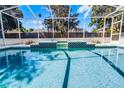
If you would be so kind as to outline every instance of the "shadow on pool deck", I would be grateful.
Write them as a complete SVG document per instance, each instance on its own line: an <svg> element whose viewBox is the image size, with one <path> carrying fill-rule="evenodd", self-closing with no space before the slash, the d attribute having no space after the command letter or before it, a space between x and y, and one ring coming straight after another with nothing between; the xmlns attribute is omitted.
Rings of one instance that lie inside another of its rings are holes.
<svg viewBox="0 0 124 93"><path fill-rule="evenodd" d="M112 62L109 60L104 56L98 53L91 51L89 51L103 58L105 61L106 62L116 71L119 73L117 74L120 74L124 79L124 72L119 68Z"/></svg>
<svg viewBox="0 0 124 93"><path fill-rule="evenodd" d="M67 88L68 86L69 75L70 69L71 59L67 52L63 51L67 57L67 63L65 75L63 84L63 88Z"/></svg>

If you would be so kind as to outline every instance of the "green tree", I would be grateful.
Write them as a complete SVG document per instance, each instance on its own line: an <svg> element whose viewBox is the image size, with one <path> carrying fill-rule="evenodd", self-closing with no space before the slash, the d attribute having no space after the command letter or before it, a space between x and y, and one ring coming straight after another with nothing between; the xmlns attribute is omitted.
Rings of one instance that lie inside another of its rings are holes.
<svg viewBox="0 0 124 93"><path fill-rule="evenodd" d="M61 32L61 36L63 36L65 32L69 31L68 30L69 27L70 31L72 29L77 29L77 27L79 23L79 20L75 17L78 17L79 14L78 13L72 14L70 14L70 17L74 17L76 18L71 18L69 19L64 17L69 17L68 16L69 14L69 10L73 10L71 9L70 9L69 5L51 5L50 8L51 6L52 13L54 17L54 18L58 18L56 19L49 18L48 20L48 18L44 20L44 24L46 25L47 29L52 29L53 27L53 22L54 24L54 30L58 31L56 32ZM64 18L59 19L59 17L63 17Z"/></svg>
<svg viewBox="0 0 124 93"><path fill-rule="evenodd" d="M32 28L29 29L30 33L31 32L35 30Z"/></svg>
<svg viewBox="0 0 124 93"><path fill-rule="evenodd" d="M99 5L94 5L92 8L92 10L91 17L96 16L105 16L109 13L113 12L116 8L112 7L113 6L101 5L103 6ZM95 25L96 27L96 29L102 28L104 25L104 18L91 18L91 21L88 26L90 26L90 27ZM110 27L111 19L112 18L108 18L106 21L106 22Z"/></svg>
<svg viewBox="0 0 124 93"><path fill-rule="evenodd" d="M2 13L2 17L4 29L4 31L16 29L18 26L17 20L7 15ZM7 11L3 11L5 12L16 17L23 17L23 15L21 11L17 8L12 9ZM14 6L12 5L1 5L0 8L0 10L10 7ZM22 27L21 21L20 23L20 27ZM1 30L1 26L0 24L0 28Z"/></svg>

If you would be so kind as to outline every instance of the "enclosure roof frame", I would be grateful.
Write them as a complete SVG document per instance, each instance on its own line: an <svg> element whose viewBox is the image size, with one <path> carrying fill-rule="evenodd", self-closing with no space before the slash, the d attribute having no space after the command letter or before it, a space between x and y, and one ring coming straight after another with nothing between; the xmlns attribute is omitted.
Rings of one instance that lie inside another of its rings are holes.
<svg viewBox="0 0 124 93"><path fill-rule="evenodd" d="M110 5L108 5L116 8L115 11L112 12L107 14L108 15L103 16L99 16L89 17L86 16L88 15L90 10L93 6L92 4L88 9L87 8L85 15L84 13L84 17L69 17L71 16L65 17L59 17L55 18L57 17L54 18L52 11L51 6L50 8L50 4L49 6L52 19L54 19L52 18L56 19L59 18L57 19L61 18L59 19L63 18L61 19L66 18L106 18L115 13L121 9L123 7L124 7L124 6L117 6L113 5L114 6ZM22 5L15 5L17 6L8 7L10 8L1 9L0 12L1 12L7 15L19 20L20 19L26 19L24 18L18 18L14 16L9 14L10 13L5 13L5 11L10 10L16 8L20 6L24 6ZM38 20L38 17L37 16L30 7L31 6L27 5L26 6L31 14L32 14L34 18ZM69 12L72 10L70 8L70 11ZM71 5L70 4L70 6L71 6ZM70 15L71 14L69 14L69 15ZM112 17L113 16L111 16L111 17Z"/></svg>

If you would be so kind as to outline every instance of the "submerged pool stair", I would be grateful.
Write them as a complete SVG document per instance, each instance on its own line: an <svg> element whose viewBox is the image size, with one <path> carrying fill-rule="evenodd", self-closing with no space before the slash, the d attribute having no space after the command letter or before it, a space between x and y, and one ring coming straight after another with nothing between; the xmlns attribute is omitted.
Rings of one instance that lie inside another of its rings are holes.
<svg viewBox="0 0 124 93"><path fill-rule="evenodd" d="M40 43L35 45L31 45L32 48L53 48L62 49L75 48L94 48L95 46L95 44L89 43L82 41L78 42L74 41L76 42L68 41L70 42L64 41L59 41L55 42L40 42Z"/></svg>
<svg viewBox="0 0 124 93"><path fill-rule="evenodd" d="M31 48L56 48L56 42L40 42L40 43L35 45L31 45Z"/></svg>
<svg viewBox="0 0 124 93"><path fill-rule="evenodd" d="M58 49L68 49L68 42L66 41L58 41L56 47Z"/></svg>
<svg viewBox="0 0 124 93"><path fill-rule="evenodd" d="M85 42L69 42L68 45L69 48L90 48L95 47L95 44L93 44Z"/></svg>

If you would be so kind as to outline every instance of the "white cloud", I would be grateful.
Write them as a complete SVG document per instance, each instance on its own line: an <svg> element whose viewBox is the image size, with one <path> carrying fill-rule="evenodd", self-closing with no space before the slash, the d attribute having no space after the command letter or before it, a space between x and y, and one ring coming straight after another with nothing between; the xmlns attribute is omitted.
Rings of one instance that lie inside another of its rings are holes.
<svg viewBox="0 0 124 93"><path fill-rule="evenodd" d="M45 7L45 10L49 12L52 11L47 7Z"/></svg>
<svg viewBox="0 0 124 93"><path fill-rule="evenodd" d="M35 25L39 24L39 25L43 24L43 21L39 20L40 21L36 20L28 20L24 22L26 23L24 24L28 25L32 24Z"/></svg>
<svg viewBox="0 0 124 93"><path fill-rule="evenodd" d="M78 13L82 13L86 12L89 8L89 6L87 5L83 5L82 7L81 5L77 11Z"/></svg>
<svg viewBox="0 0 124 93"><path fill-rule="evenodd" d="M41 20L37 21L39 20L27 20L26 22L25 20L24 26L28 28L34 28L35 29L40 28L40 29L44 28L43 21Z"/></svg>
<svg viewBox="0 0 124 93"><path fill-rule="evenodd" d="M41 29L45 28L44 25L40 25L40 26L37 27Z"/></svg>
<svg viewBox="0 0 124 93"><path fill-rule="evenodd" d="M40 28L40 29L44 28L43 21L39 20L33 20L30 22L34 25L33 26L35 29Z"/></svg>
<svg viewBox="0 0 124 93"><path fill-rule="evenodd" d="M31 23L35 25L39 24L40 26L43 22L40 20L32 20Z"/></svg>

